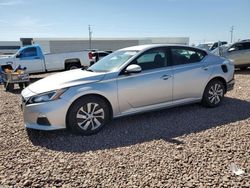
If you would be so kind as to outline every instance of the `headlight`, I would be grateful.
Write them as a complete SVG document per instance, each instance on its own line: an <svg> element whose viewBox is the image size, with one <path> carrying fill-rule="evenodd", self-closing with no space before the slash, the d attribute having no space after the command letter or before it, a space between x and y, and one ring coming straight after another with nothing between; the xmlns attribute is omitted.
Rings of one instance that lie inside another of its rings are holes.
<svg viewBox="0 0 250 188"><path fill-rule="evenodd" d="M68 89L66 88L62 89L61 89L45 93L34 96L29 99L27 103L28 104L40 103L45 102L51 101L59 99L62 94Z"/></svg>

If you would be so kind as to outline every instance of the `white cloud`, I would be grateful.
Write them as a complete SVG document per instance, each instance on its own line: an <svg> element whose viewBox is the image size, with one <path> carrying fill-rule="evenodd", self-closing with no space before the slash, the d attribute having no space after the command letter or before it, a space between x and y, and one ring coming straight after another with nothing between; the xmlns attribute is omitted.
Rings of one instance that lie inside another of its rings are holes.
<svg viewBox="0 0 250 188"><path fill-rule="evenodd" d="M0 6L13 6L18 5L23 3L23 0L7 0L9 1L4 0L0 0Z"/></svg>
<svg viewBox="0 0 250 188"><path fill-rule="evenodd" d="M12 40L17 38L26 37L37 37L41 36L48 37L52 35L54 26L57 24L53 23L44 23L42 20L28 16L24 16L15 20L6 20L0 19L0 26L1 28L0 32L1 40L6 40L10 39Z"/></svg>
<svg viewBox="0 0 250 188"><path fill-rule="evenodd" d="M0 23L3 24L9 24L9 22L5 20L1 20L0 18Z"/></svg>
<svg viewBox="0 0 250 188"><path fill-rule="evenodd" d="M39 31L39 30L52 29L50 28L56 24L52 23L44 23L40 20L35 18L29 17L31 16L25 16L27 17L23 17L19 20L17 20L15 24L12 24L16 27L23 30L36 31L40 32Z"/></svg>

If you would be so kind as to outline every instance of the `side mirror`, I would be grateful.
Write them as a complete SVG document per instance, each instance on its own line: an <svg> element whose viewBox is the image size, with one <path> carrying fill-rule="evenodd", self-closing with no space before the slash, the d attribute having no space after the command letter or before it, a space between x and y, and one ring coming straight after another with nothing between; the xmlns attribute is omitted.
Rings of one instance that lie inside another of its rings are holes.
<svg viewBox="0 0 250 188"><path fill-rule="evenodd" d="M126 75L127 74L134 73L139 73L143 70L142 69L139 65L133 64L129 65L125 70Z"/></svg>

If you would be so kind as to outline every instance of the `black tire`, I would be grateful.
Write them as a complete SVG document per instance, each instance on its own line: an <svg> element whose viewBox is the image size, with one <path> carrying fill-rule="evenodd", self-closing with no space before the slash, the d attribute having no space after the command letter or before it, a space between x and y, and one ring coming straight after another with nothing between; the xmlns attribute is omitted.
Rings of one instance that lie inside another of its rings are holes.
<svg viewBox="0 0 250 188"><path fill-rule="evenodd" d="M241 72L242 71L247 70L248 67L240 67Z"/></svg>
<svg viewBox="0 0 250 188"><path fill-rule="evenodd" d="M102 98L94 96L87 96L79 99L74 102L71 106L67 114L67 128L68 128L75 133L83 135L91 135L96 133L100 131L109 120L110 118L110 113L109 108L107 104Z"/></svg>
<svg viewBox="0 0 250 188"><path fill-rule="evenodd" d="M207 85L203 94L202 103L203 106L212 108L213 107L219 106L224 97L225 91L225 87L223 83L220 80L216 79L215 80L211 80Z"/></svg>
<svg viewBox="0 0 250 188"><path fill-rule="evenodd" d="M9 83L7 84L6 85L6 91L13 91L14 89L14 84L13 83Z"/></svg>
<svg viewBox="0 0 250 188"><path fill-rule="evenodd" d="M25 82L24 85L26 87L30 86L29 85L29 82Z"/></svg>
<svg viewBox="0 0 250 188"><path fill-rule="evenodd" d="M19 83L19 88L22 90L24 87L24 83Z"/></svg>
<svg viewBox="0 0 250 188"><path fill-rule="evenodd" d="M70 63L72 64L68 64L66 70L72 70L77 69L82 67L78 64L76 63Z"/></svg>

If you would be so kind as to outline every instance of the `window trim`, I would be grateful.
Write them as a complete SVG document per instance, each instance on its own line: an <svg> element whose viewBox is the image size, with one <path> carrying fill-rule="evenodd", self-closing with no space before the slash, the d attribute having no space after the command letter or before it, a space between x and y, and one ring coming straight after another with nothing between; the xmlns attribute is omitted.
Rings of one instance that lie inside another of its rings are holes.
<svg viewBox="0 0 250 188"><path fill-rule="evenodd" d="M143 72L155 70L164 68L169 67L171 66L170 57L171 56L170 53L170 47L168 46L163 47L165 46L161 47L155 47L147 50L141 53L136 57L127 65L120 71L119 76L122 75L126 75L125 71L128 66L135 63L132 63L146 53L150 51L156 50L159 49L163 50L165 54L165 60L167 64L167 66L165 63L165 66L157 68L156 68L145 70L140 71Z"/></svg>
<svg viewBox="0 0 250 188"><path fill-rule="evenodd" d="M36 47L32 47L28 48L25 48L22 52L20 58L26 58L33 57L37 57L38 56L38 52ZM31 49L35 49L36 54L32 56L22 56L26 50L30 50Z"/></svg>

